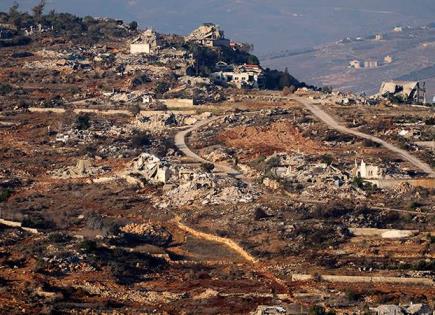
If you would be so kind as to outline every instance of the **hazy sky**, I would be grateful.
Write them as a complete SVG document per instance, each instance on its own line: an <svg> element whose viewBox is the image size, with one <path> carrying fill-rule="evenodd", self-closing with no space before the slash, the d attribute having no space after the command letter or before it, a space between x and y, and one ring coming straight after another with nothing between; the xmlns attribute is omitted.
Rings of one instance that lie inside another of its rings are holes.
<svg viewBox="0 0 435 315"><path fill-rule="evenodd" d="M152 26L162 32L186 34L197 25L204 22L213 22L221 25L228 37L253 43L258 54L286 49L297 49L337 40L347 36L364 36L375 32L388 30L397 25L422 25L435 21L435 0L49 0L48 8L58 11L65 11L80 15L107 16L128 20L136 20L142 26ZM22 9L27 10L36 4L39 0L17 0ZM0 10L7 10L14 0L0 0Z"/></svg>

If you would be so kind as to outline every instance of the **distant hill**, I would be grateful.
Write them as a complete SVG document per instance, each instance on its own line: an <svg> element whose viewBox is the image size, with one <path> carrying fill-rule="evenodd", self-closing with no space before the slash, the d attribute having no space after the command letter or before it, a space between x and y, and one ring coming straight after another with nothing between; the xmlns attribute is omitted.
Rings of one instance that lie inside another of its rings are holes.
<svg viewBox="0 0 435 315"><path fill-rule="evenodd" d="M345 36L364 36L377 31L384 31L398 24L405 25L419 25L432 22L435 10L435 1L431 0L308 0L275 0L271 1L257 0L150 0L57 0L48 2L48 8L63 12L67 11L78 15L107 16L128 20L137 20L141 26L152 26L165 33L187 34L198 25L204 22L213 22L221 25L229 37L250 42L255 45L257 54L261 54L288 49L300 49L334 41ZM23 9L29 9L40 0L17 0ZM15 0L0 0L0 11L7 10Z"/></svg>
<svg viewBox="0 0 435 315"><path fill-rule="evenodd" d="M374 35L361 38L347 38L339 42L322 45L299 51L282 51L275 54L264 55L261 59L263 65L273 68L279 68L288 67L292 74L308 83L323 86L331 86L339 89L372 94L377 92L382 81L394 79L407 80L425 80L427 85L428 95L431 99L435 92L435 27L433 23L423 27L411 28L403 28L403 32L396 32L392 31L384 33L376 40ZM376 61L379 67L371 69L351 69L348 64L353 60L359 60L363 65L365 61ZM388 56L393 60L383 60Z"/></svg>

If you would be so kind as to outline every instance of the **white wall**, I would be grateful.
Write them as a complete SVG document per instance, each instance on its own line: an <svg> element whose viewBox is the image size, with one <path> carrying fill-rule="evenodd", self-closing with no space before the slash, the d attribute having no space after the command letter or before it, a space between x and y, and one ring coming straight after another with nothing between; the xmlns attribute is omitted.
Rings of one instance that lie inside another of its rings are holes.
<svg viewBox="0 0 435 315"><path fill-rule="evenodd" d="M130 53L133 54L142 54L140 53L150 54L151 52L151 48L149 44L131 44L130 47Z"/></svg>

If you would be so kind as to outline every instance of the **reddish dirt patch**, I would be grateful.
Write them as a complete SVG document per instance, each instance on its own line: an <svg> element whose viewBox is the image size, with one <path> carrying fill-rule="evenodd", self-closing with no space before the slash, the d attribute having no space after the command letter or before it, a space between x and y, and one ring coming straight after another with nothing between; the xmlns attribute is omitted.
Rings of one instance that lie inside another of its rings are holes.
<svg viewBox="0 0 435 315"><path fill-rule="evenodd" d="M269 155L275 152L285 152L298 151L311 154L316 153L321 153L326 151L319 142L305 137L299 129L288 122L279 121L263 127L253 126L241 126L229 129L221 133L217 138L227 146L249 150L254 155Z"/></svg>

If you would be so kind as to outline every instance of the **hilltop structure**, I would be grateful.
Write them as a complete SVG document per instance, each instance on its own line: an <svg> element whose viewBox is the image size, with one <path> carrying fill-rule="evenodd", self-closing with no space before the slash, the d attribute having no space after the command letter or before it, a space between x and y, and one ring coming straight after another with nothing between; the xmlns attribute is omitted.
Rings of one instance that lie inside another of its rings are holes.
<svg viewBox="0 0 435 315"><path fill-rule="evenodd" d="M230 47L230 40L225 38L224 31L220 29L220 26L212 23L205 23L196 29L188 36L184 39L188 42L192 42L208 47Z"/></svg>
<svg viewBox="0 0 435 315"><path fill-rule="evenodd" d="M153 54L159 49L162 44L162 38L160 34L156 32L152 29L148 29L143 32L140 36L133 40L130 46L130 54Z"/></svg>

